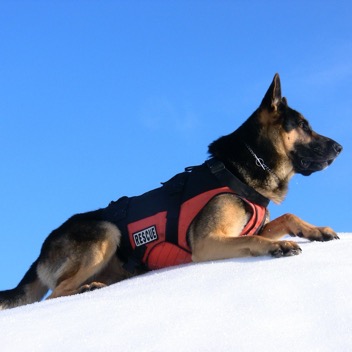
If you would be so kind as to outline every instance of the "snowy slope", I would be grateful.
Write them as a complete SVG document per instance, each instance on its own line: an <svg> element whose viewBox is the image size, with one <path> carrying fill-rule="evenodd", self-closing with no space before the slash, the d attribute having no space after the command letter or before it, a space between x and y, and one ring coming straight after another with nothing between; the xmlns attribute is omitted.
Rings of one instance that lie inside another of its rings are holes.
<svg viewBox="0 0 352 352"><path fill-rule="evenodd" d="M266 258L249 258L191 265L154 272L90 293L48 301L0 312L0 341L1 351L134 351L310 351L352 351L352 234L340 234L340 240L327 243L310 243L299 239L303 252L300 256L276 259Z"/></svg>

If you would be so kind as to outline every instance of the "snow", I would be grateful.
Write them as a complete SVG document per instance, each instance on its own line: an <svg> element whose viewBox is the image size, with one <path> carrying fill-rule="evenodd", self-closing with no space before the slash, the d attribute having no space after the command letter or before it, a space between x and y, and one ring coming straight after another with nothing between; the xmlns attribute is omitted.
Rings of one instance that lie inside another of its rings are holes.
<svg viewBox="0 0 352 352"><path fill-rule="evenodd" d="M248 258L193 264L156 271L95 291L74 296L60 298L0 312L0 331L1 351L125 351L193 351L310 351L352 351L352 234L342 233L339 240L323 243L297 240L304 252L298 256L278 259L268 258Z"/></svg>

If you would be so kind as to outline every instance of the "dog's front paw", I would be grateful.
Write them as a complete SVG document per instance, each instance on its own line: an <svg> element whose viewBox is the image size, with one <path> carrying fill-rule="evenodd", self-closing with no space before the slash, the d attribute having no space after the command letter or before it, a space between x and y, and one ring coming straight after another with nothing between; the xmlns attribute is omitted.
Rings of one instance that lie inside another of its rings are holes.
<svg viewBox="0 0 352 352"><path fill-rule="evenodd" d="M277 258L285 256L291 256L300 254L302 251L298 244L296 242L292 241L276 241L278 242L273 242L273 246L271 250L270 249L270 253L272 256Z"/></svg>
<svg viewBox="0 0 352 352"><path fill-rule="evenodd" d="M313 227L313 228L309 230L307 234L303 234L302 232L298 233L298 236L306 238L311 241L328 241L332 240L339 239L338 235L329 227Z"/></svg>

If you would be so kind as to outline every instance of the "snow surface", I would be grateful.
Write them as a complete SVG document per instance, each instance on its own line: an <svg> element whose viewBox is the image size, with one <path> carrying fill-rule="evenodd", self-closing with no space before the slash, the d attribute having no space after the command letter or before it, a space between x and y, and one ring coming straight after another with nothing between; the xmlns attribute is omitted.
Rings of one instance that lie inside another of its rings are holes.
<svg viewBox="0 0 352 352"><path fill-rule="evenodd" d="M335 351L352 351L352 234L340 234L340 240L326 243L299 241L304 252L299 256L278 259L268 258L246 258L194 264L152 272L100 290L69 297L60 298L0 312L0 351L124 351L203 351Z"/></svg>

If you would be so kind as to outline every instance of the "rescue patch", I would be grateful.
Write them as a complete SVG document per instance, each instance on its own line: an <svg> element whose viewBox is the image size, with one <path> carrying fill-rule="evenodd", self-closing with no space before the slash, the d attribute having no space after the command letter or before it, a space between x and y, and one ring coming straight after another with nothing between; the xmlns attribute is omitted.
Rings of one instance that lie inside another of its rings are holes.
<svg viewBox="0 0 352 352"><path fill-rule="evenodd" d="M158 240L158 235L156 230L156 226L152 226L135 233L133 233L133 238L136 246L138 247L154 241Z"/></svg>

